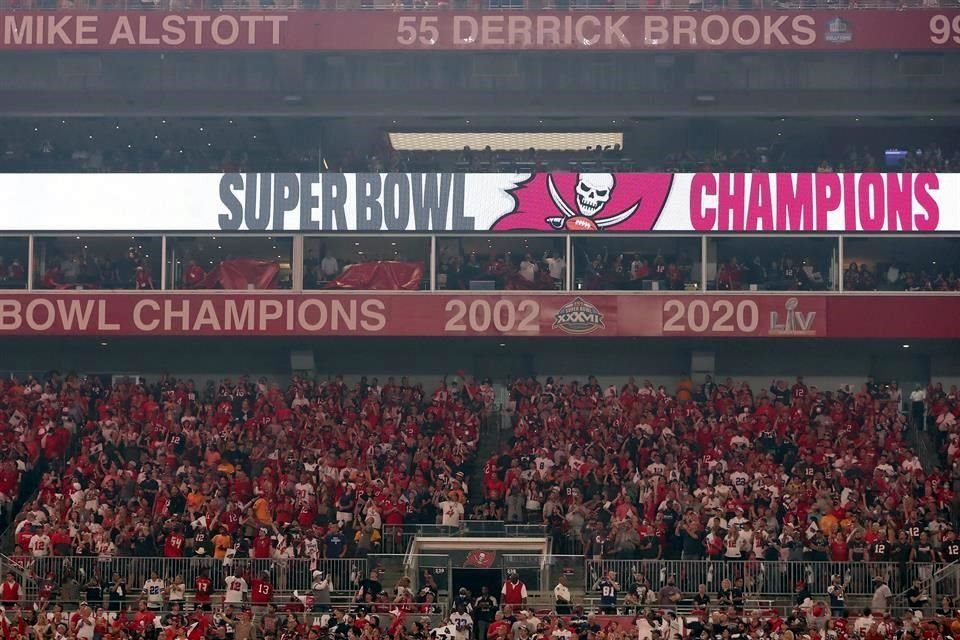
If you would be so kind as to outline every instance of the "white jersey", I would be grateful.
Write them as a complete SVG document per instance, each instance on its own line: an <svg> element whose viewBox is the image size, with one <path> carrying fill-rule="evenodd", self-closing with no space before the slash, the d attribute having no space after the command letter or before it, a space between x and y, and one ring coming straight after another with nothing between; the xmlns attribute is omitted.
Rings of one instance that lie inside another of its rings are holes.
<svg viewBox="0 0 960 640"><path fill-rule="evenodd" d="M449 624L444 626L433 629L430 631L430 635L436 640L457 640L457 631L455 625Z"/></svg>
<svg viewBox="0 0 960 640"><path fill-rule="evenodd" d="M181 583L182 584L171 584L169 588L169 600L172 602L180 602L185 601L186 585Z"/></svg>
<svg viewBox="0 0 960 640"><path fill-rule="evenodd" d="M442 514L442 525L447 526L459 526L461 520L464 514L464 510L463 505L456 501L449 501L441 502L439 506Z"/></svg>
<svg viewBox="0 0 960 640"><path fill-rule="evenodd" d="M473 624L473 620L471 616L466 613L455 612L450 615L450 623L454 626L456 634L456 640L465 640L470 637Z"/></svg>
<svg viewBox="0 0 960 640"><path fill-rule="evenodd" d="M315 490L313 485L309 483L297 483L294 488L295 490L295 495L298 501L304 501L315 495Z"/></svg>
<svg viewBox="0 0 960 640"><path fill-rule="evenodd" d="M34 534L29 541L29 549L33 557L44 557L50 554L50 540L49 536L42 534Z"/></svg>
<svg viewBox="0 0 960 640"><path fill-rule="evenodd" d="M95 623L92 615L86 617L82 617L75 622L76 638L82 640L93 640L95 633Z"/></svg>
<svg viewBox="0 0 960 640"><path fill-rule="evenodd" d="M242 603L244 598L244 593L248 591L248 587L246 582L243 578L232 576L228 576L225 581L226 590L224 598L224 603Z"/></svg>
<svg viewBox="0 0 960 640"><path fill-rule="evenodd" d="M553 460L544 456L536 458L534 462L535 468L541 477L545 476L555 465Z"/></svg>
<svg viewBox="0 0 960 640"><path fill-rule="evenodd" d="M143 586L143 592L146 596L148 606L152 608L160 608L163 603L163 593L165 585L163 579L148 579Z"/></svg>

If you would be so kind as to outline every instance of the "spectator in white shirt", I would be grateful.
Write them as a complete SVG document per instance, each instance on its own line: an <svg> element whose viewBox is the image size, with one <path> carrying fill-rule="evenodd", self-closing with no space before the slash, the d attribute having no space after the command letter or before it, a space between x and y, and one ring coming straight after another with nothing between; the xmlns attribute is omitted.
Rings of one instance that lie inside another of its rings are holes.
<svg viewBox="0 0 960 640"><path fill-rule="evenodd" d="M472 636L473 624L473 619L466 611L463 603L458 603L455 612L450 615L450 622L455 626L455 636L456 640L467 640Z"/></svg>
<svg viewBox="0 0 960 640"><path fill-rule="evenodd" d="M225 586L224 603L229 604L239 604L243 602L244 598L244 594L249 590L246 582L243 578L230 574L225 579Z"/></svg>
<svg viewBox="0 0 960 640"><path fill-rule="evenodd" d="M152 610L158 610L162 609L164 602L164 598L165 584L156 571L152 571L149 579L146 580L143 586L143 593L146 597L147 601L147 607Z"/></svg>
<svg viewBox="0 0 960 640"><path fill-rule="evenodd" d="M82 606L79 611L72 625L75 637L81 640L92 640L95 635L95 623L93 613L89 606Z"/></svg>
<svg viewBox="0 0 960 640"><path fill-rule="evenodd" d="M336 276L340 271L338 262L336 258L328 253L327 253L321 261L320 266L320 273L324 280L329 280Z"/></svg>
<svg viewBox="0 0 960 640"><path fill-rule="evenodd" d="M554 589L554 593L555 607L558 615L568 615L571 610L571 593L567 586L565 577L561 575L557 584Z"/></svg>
<svg viewBox="0 0 960 640"><path fill-rule="evenodd" d="M551 279L556 283L560 282L564 279L566 266L563 257L559 255L555 257L548 251L545 255L545 259Z"/></svg>
<svg viewBox="0 0 960 640"><path fill-rule="evenodd" d="M50 555L50 538L48 534L48 530L45 525L29 539L29 550L34 558L42 558Z"/></svg>
<svg viewBox="0 0 960 640"><path fill-rule="evenodd" d="M439 503L439 507L441 512L441 524L445 526L458 527L464 515L464 507L458 500L449 499Z"/></svg>
<svg viewBox="0 0 960 640"><path fill-rule="evenodd" d="M919 383L910 394L911 406L911 414L914 422L919 428L924 428L923 419L926 399L927 397L926 391Z"/></svg>
<svg viewBox="0 0 960 640"><path fill-rule="evenodd" d="M918 457L914 454L905 458L901 463L901 469L905 471L913 472L917 471L922 470L922 465Z"/></svg>
<svg viewBox="0 0 960 640"><path fill-rule="evenodd" d="M533 283L539 270L538 266L532 258L531 254L527 253L520 265L519 274L524 280Z"/></svg>
<svg viewBox="0 0 960 640"><path fill-rule="evenodd" d="M889 603L893 596L892 592L882 576L878 576L874 578L875 590L872 597L871 604L871 609L874 614L887 614L889 607Z"/></svg>
<svg viewBox="0 0 960 640"><path fill-rule="evenodd" d="M891 263L887 271L886 278L888 283L892 285L897 283L900 278L900 272L899 268L895 263Z"/></svg>

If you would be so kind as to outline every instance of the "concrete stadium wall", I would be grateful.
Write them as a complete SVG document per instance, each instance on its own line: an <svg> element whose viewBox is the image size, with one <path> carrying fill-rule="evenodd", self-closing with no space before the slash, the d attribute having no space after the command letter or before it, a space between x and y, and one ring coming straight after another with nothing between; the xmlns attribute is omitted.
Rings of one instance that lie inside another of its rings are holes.
<svg viewBox="0 0 960 640"><path fill-rule="evenodd" d="M98 340L0 340L0 373L39 374L51 369L89 373L145 375L149 378L165 372L194 379L199 384L245 373L284 381L291 373L291 352L313 352L315 376L325 377L342 374L351 382L363 375L381 378L405 375L430 387L457 370L501 383L510 375L534 375L583 380L594 374L602 384L622 384L629 376L674 388L677 382L690 374L692 353L712 353L715 379L747 380L755 389L767 387L772 379L792 380L799 374L822 389L835 389L844 385L861 385L871 373L880 381L896 379L902 384L931 380L960 385L960 343L914 344L909 350L896 343L798 341L589 340L453 340L449 339L285 340L208 339L204 340L109 340L105 346Z"/></svg>

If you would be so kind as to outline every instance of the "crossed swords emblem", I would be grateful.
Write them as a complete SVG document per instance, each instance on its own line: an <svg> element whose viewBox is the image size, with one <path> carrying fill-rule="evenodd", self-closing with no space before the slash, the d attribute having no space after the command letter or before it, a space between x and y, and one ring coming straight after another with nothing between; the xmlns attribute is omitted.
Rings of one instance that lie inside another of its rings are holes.
<svg viewBox="0 0 960 640"><path fill-rule="evenodd" d="M555 184L552 175L548 175L547 182L548 190L551 198L556 207L563 213L562 217L552 217L546 218L546 222L559 231L564 228L568 220L577 217L586 217L592 220L597 227L602 229L619 224L633 215L640 205L639 201L622 212L605 218L594 220L592 216L598 211L588 212L581 207L580 213L575 212L562 198ZM578 177L578 186L582 181L581 173Z"/></svg>

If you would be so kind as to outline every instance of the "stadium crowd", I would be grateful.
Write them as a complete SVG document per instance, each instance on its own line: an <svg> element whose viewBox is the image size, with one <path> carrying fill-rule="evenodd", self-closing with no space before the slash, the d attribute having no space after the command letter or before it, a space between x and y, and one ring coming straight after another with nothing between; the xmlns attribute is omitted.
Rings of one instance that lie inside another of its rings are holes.
<svg viewBox="0 0 960 640"><path fill-rule="evenodd" d="M469 496L467 472L474 457L481 418L492 409L493 387L461 376L430 391L403 379L313 382L296 376L286 386L243 377L199 388L191 381L163 377L149 385L52 374L46 380L4 381L2 406L7 445L0 476L7 501L15 498L19 468L40 457L67 460L42 476L37 496L16 515L16 546L0 600L6 609L5 638L326 638L427 638L427 623L408 614L431 613L440 589L428 583L415 594L404 578L389 591L376 574L354 576L356 608L331 612L330 585L322 570L323 558L361 558L376 551L390 524L419 523L457 527L464 518L543 523L559 550L599 559L707 559L718 566L716 592L699 594L691 580L635 572L633 588L600 608L689 602L705 612L681 634L692 638L786 637L786 630L826 640L844 617L832 599L833 618L808 603L839 591L814 561L797 586L798 603L807 605L792 618L754 617L743 608L743 594L763 591L755 572L724 571L738 561L819 560L850 563L851 571L867 571L865 563L891 563L896 569L879 576L888 589L906 590L930 563L960 559L954 533L960 511L952 488L956 471L925 472L905 441L900 389L868 380L863 388L822 391L799 378L754 391L746 383L681 384L675 393L646 381L602 388L593 377L584 383L525 378L512 381L507 409L516 421L510 442L482 466L483 496ZM623 640L628 630L608 626L557 599L558 615L532 614L504 586L504 608L489 619L487 639L552 638ZM121 573L119 557L151 557L196 560L188 577L143 570ZM930 389L931 411L954 463L960 436L941 427L957 408L957 394ZM472 601L453 605L451 640L467 640L472 624L454 624ZM894 638L894 621L872 621L859 637ZM643 609L652 624L674 639L670 614ZM311 573L292 577L282 567L290 559L307 560ZM37 581L36 593L28 601L17 571ZM272 595L301 588L287 603Z"/></svg>
<svg viewBox="0 0 960 640"><path fill-rule="evenodd" d="M740 261L735 255L718 264L715 279L715 289L720 290L747 290L753 287L762 290L789 290L820 291L831 288L828 270L827 277L812 258L795 258L784 256L767 264L757 255L750 261Z"/></svg>
<svg viewBox="0 0 960 640"><path fill-rule="evenodd" d="M441 255L439 259L439 279L443 288L451 290L462 290L487 287L499 290L552 290L565 288L564 282L566 275L566 263L561 252L546 251L539 255L534 252L526 251L516 254L510 252L500 253L492 250L489 254L483 255L473 252L467 254Z"/></svg>
<svg viewBox="0 0 960 640"><path fill-rule="evenodd" d="M648 382L601 388L593 378L585 384L546 379L542 384L532 379L517 380L510 391L516 426L512 444L486 464L486 498L503 502L502 517L513 522L545 521L556 547L584 553L589 557L636 559L879 562L898 563L894 588L904 590L911 586L906 564L953 560L960 550L943 542L953 537L960 511L953 489L956 474L948 469L925 474L916 454L903 442L908 417L899 410L903 394L896 384L880 385L871 380L861 389L820 390L798 378L792 385L774 380L768 389L753 390L745 383L707 381L698 389L684 383L675 395ZM822 594L830 583L827 575L811 575L803 579ZM688 595L696 585L680 585Z"/></svg>
<svg viewBox="0 0 960 640"><path fill-rule="evenodd" d="M158 271L158 265L152 263L143 251L131 245L122 256L105 255L86 251L51 258L38 283L38 288L63 290L68 289L123 289L150 290L154 289L154 272Z"/></svg>
<svg viewBox="0 0 960 640"><path fill-rule="evenodd" d="M120 611L129 596L144 589L145 604L183 605L186 589L202 597L199 585L208 575L205 590L229 588L231 558L251 559L240 563L254 603L262 589L287 589L286 576L274 567L285 559L306 558L314 570L322 558L361 557L379 548L384 525L412 522L458 524L468 492L463 470L473 456L480 420L489 405L489 387L458 379L429 392L404 380L366 380L349 387L339 378L316 384L296 377L285 387L244 378L196 389L192 381L163 378L153 384L123 383L105 387L99 380L52 374L46 382L6 380L3 389L8 462L3 465L4 496L16 495L15 464L43 450L54 461L74 441L73 456L41 477L38 495L17 514L12 564L38 581L36 602L43 606L85 600L93 610ZM148 582L161 576L112 574L111 559L123 556L211 559L210 570L185 586L183 576L165 575L163 587L150 591ZM0 598L8 610L26 594L18 590Z"/></svg>
<svg viewBox="0 0 960 640"><path fill-rule="evenodd" d="M0 141L0 173L69 172L233 172L254 170L250 163L256 159L255 171L314 172L324 163L328 170L350 172L458 172L499 173L591 170L691 172L716 171L779 171L838 172L867 171L956 172L960 166L960 149L912 145L894 165L886 163L883 146L872 148L839 145L820 154L776 144L751 148L687 149L678 153L649 148L635 153L616 144L568 151L469 149L457 151L400 151L387 147L378 150L362 149L340 156L334 154L319 158L315 141L308 136L295 140L271 139L267 130L236 147L209 146L204 137L183 135L183 139L143 140L134 145L106 146L97 140L55 143L48 140Z"/></svg>
<svg viewBox="0 0 960 640"><path fill-rule="evenodd" d="M578 262L579 268L578 277L582 280L582 289L593 290L639 290L651 288L651 284L655 282L660 289L683 290L687 285L699 281L700 274L694 271L692 259L681 250L674 255L665 255L661 251L651 254L640 250L633 252L624 252L612 254L605 249L603 253L594 254L584 253L582 262Z"/></svg>
<svg viewBox="0 0 960 640"><path fill-rule="evenodd" d="M911 265L890 261L871 268L866 264L850 263L844 272L844 289L850 291L915 291L943 292L960 290L960 280L955 269L951 266L938 266L936 261L923 265Z"/></svg>
<svg viewBox="0 0 960 640"><path fill-rule="evenodd" d="M649 171L685 172L734 171L748 172L761 171L853 172L860 171L923 171L952 172L960 168L960 151L945 150L938 145L907 151L894 167L886 164L883 149L874 149L837 146L832 155L817 158L799 154L781 145L751 149L725 148L709 150L686 150L682 152L637 156L616 145L598 146L583 150L563 152L546 152L533 149L522 151L496 151L488 147L481 150L464 149L460 152L403 152L386 149L378 154L361 154L344 159L341 169L345 171L402 172L454 171L459 172L501 172L556 171L588 169L614 171Z"/></svg>

